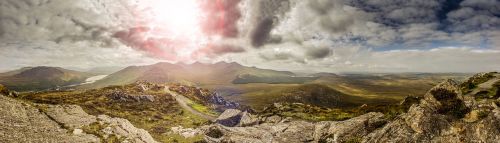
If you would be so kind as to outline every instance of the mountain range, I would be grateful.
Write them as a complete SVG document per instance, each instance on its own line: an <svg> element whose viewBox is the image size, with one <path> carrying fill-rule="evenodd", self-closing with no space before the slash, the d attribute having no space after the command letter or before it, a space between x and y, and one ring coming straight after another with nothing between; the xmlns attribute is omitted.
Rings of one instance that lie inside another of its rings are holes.
<svg viewBox="0 0 500 143"><path fill-rule="evenodd" d="M172 82L176 82L188 84L206 85L207 84L230 84L235 82L239 79L244 79L248 77L258 78L253 82L259 82L259 79L280 78L284 79L287 77L292 77L296 74L286 71L280 71L256 68L243 66L237 63L220 62L213 64L196 63L190 64L186 64L182 63L174 64L162 62L157 64L142 66L131 66L107 76L107 77L92 84L83 86L80 88L97 88L112 85L120 85L132 83L138 81L145 81L159 83Z"/></svg>

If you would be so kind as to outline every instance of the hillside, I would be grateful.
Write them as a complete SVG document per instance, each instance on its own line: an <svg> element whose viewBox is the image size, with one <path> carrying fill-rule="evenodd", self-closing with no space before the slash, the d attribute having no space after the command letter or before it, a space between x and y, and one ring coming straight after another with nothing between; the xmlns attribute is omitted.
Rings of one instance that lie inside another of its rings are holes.
<svg viewBox="0 0 500 143"><path fill-rule="evenodd" d="M70 70L65 69L57 67L51 67L39 66L41 67L24 68L17 70L1 74L5 76L0 76L0 83L13 90L18 91L44 90L61 86L65 86L69 85L78 84L83 82L89 77L93 75L87 73Z"/></svg>
<svg viewBox="0 0 500 143"><path fill-rule="evenodd" d="M83 86L80 88L97 88L112 85L120 85L132 83L136 81L146 81L158 83L173 82L177 82L189 84L231 84L235 79L241 75L250 75L260 77L289 77L294 75L293 73L289 72L270 70L243 66L237 63L232 63L220 62L213 64L196 63L190 64L184 64L158 63L153 65L141 66L131 66L110 75L94 84Z"/></svg>

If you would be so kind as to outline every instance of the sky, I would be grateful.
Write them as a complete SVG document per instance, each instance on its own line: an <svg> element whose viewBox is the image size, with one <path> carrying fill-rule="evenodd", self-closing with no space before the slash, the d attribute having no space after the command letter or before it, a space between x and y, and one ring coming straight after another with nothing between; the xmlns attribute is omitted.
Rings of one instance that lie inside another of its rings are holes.
<svg viewBox="0 0 500 143"><path fill-rule="evenodd" d="M500 70L500 1L496 0L70 0L0 0L0 72L28 66L53 66L83 69L90 69L94 67L144 65L160 62L181 62L188 63L197 62L212 63L222 61L239 63L243 65L277 70L323 72L479 72Z"/></svg>

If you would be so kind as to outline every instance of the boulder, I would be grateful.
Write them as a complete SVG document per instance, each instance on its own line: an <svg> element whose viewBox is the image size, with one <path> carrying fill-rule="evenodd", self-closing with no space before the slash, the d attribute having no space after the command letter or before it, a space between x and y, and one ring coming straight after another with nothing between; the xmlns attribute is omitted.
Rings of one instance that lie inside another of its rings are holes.
<svg viewBox="0 0 500 143"><path fill-rule="evenodd" d="M238 124L236 125L240 127L256 125L259 121L259 118L258 120L257 116L251 114L245 111L246 112L242 112L241 118Z"/></svg>
<svg viewBox="0 0 500 143"><path fill-rule="evenodd" d="M348 120L342 121L326 121L315 123L314 136L315 141L324 142L346 142L356 140L360 140L364 136L376 129L382 126L387 122L384 118L384 114L375 112L371 112Z"/></svg>
<svg viewBox="0 0 500 143"><path fill-rule="evenodd" d="M172 132L180 135L184 137L185 138L190 138L196 136L198 133L199 135L199 130L191 128L184 128L181 126L177 126L179 127L171 127Z"/></svg>
<svg viewBox="0 0 500 143"><path fill-rule="evenodd" d="M155 101L155 97L152 95L134 95L121 91L115 91L111 93L107 96L113 100L115 100L123 102L153 102Z"/></svg>
<svg viewBox="0 0 500 143"><path fill-rule="evenodd" d="M243 112L239 110L235 109L227 109L217 118L215 122L220 124L226 126L232 127L237 125L239 124L243 114Z"/></svg>
<svg viewBox="0 0 500 143"><path fill-rule="evenodd" d="M125 138L125 141L137 143L156 143L156 142L153 138L146 130L137 128L132 125L128 120L120 118L113 118L106 115L100 115L96 118L98 118L98 123L104 127L102 130L107 136L114 135Z"/></svg>

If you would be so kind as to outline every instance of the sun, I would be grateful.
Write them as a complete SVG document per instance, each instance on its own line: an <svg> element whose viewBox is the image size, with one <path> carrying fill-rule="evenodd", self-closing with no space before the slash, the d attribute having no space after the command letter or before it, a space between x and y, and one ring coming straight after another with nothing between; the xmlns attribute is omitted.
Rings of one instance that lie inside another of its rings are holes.
<svg viewBox="0 0 500 143"><path fill-rule="evenodd" d="M147 33L143 35L144 39L153 39L162 44L157 47L163 51L170 51L169 53L174 55L178 58L188 58L196 51L206 45L208 38L203 34L202 29L201 22L203 18L202 11L200 5L199 0L141 0L136 2L136 10L135 16L139 22L137 25L148 27Z"/></svg>
<svg viewBox="0 0 500 143"><path fill-rule="evenodd" d="M153 26L159 27L170 27L168 29L171 33L176 36L178 35L189 34L189 35L198 34L200 25L201 11L198 4L197 0L153 0L153 3L151 3L151 13L154 18L151 19Z"/></svg>

